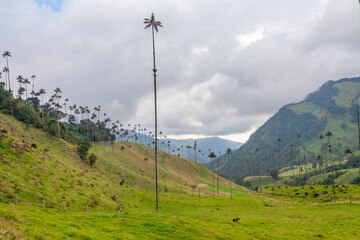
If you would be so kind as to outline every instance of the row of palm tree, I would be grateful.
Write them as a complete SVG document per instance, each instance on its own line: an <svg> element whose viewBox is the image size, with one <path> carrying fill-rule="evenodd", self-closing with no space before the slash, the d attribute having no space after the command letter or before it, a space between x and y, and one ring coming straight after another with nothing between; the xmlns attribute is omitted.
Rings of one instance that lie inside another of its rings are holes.
<svg viewBox="0 0 360 240"><path fill-rule="evenodd" d="M317 158L317 164L315 162L313 165L313 171L318 164L319 169L322 175L322 182L325 190L325 175L326 167L330 165L328 170L331 172L331 182L333 189L334 200L335 198L335 188L334 184L335 175L337 175L337 170L334 166L334 160L332 152L333 148L331 144L331 139L333 135L331 131L328 131L324 134L320 134L318 138L319 138L320 142L320 152ZM305 182L307 178L307 173L312 171L312 169L307 167L306 155L306 151L301 142L301 134L297 134L298 146L298 156L294 158L294 146L291 142L290 147L291 166L292 172L292 178L293 180L291 184L295 186L296 181L301 182L303 178ZM277 138L278 147L278 151L276 157L275 155L276 162L274 170L276 170L276 175L280 174L279 182L284 185L282 173L281 169L283 168L281 154L282 151L281 146L282 141L281 138ZM262 174L261 169L261 163L259 160L259 149L257 146L254 150L255 156L255 162L258 166L258 174L260 179L260 183L259 187L263 186L262 185L261 178ZM326 136L327 140L328 154L327 163L324 168L324 155L323 142ZM298 165L298 175L296 180L295 173L295 166ZM349 154L353 152L348 148L346 148L344 154ZM341 151L342 146L339 142L338 146L341 154ZM349 184L351 180L350 170L349 171ZM304 171L302 169L302 165L305 167ZM303 177L300 173L304 172L304 173ZM342 157L340 154L340 161Z"/></svg>

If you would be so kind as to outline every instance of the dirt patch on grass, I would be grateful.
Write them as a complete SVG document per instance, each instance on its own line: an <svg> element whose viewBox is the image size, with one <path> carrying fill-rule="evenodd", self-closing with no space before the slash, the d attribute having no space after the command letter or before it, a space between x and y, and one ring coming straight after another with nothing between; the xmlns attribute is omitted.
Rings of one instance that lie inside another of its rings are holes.
<svg viewBox="0 0 360 240"><path fill-rule="evenodd" d="M301 205L300 203L296 202L288 201L277 198L274 198L268 197L262 194L258 194L253 192L247 192L247 194L260 198L264 201L264 206L269 207L273 206L276 207L293 207Z"/></svg>
<svg viewBox="0 0 360 240"><path fill-rule="evenodd" d="M195 187L202 188L207 188L208 186L208 184L201 183L197 183L197 186Z"/></svg>

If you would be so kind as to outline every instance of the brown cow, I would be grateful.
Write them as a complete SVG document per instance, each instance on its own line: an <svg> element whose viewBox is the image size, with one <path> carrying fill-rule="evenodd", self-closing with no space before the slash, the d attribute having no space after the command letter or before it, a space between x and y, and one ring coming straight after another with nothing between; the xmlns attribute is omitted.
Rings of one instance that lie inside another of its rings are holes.
<svg viewBox="0 0 360 240"><path fill-rule="evenodd" d="M240 219L241 218L233 218L233 222L238 222Z"/></svg>

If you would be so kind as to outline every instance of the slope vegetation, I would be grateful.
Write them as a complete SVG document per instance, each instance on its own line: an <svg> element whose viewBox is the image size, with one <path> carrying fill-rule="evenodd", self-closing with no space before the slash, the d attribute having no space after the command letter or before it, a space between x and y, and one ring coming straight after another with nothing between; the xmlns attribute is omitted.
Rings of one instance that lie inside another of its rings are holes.
<svg viewBox="0 0 360 240"><path fill-rule="evenodd" d="M236 175L246 176L257 175L260 168L263 173L269 174L271 170L277 170L287 166L298 165L299 161L303 165L319 163L317 156L323 154L323 161L324 165L330 162L328 151L328 138L324 135L329 131L333 134L330 138L332 149L332 158L336 160L342 158L345 154L345 150L356 151L358 146L356 106L360 93L360 77L327 82L317 91L307 96L305 100L299 103L287 105L283 107L251 136L249 140L237 151L234 152L231 159L236 170ZM259 156L258 161L254 151L255 147L259 149ZM326 138L321 141L318 138L321 134Z"/></svg>

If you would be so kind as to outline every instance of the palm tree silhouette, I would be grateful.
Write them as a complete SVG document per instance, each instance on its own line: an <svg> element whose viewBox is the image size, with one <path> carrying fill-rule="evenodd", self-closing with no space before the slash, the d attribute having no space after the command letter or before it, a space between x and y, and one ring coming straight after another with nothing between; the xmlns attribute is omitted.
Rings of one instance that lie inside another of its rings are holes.
<svg viewBox="0 0 360 240"><path fill-rule="evenodd" d="M259 149L257 147L253 150L256 152L256 162L257 162L259 166L258 168L260 183L260 188L262 184L261 173L261 169L259 160L258 155Z"/></svg>
<svg viewBox="0 0 360 240"><path fill-rule="evenodd" d="M299 158L299 163L298 161L299 165L299 169L298 178L300 181L301 169L301 149L300 140L301 136L299 133L297 137L298 141L298 150L299 148L298 152Z"/></svg>
<svg viewBox="0 0 360 240"><path fill-rule="evenodd" d="M214 197L215 192L214 179L214 172L213 159L216 158L216 154L215 156L214 152L211 152L208 157L211 159L211 169L212 173L213 187L213 199Z"/></svg>
<svg viewBox="0 0 360 240"><path fill-rule="evenodd" d="M36 76L34 75L31 76L31 77L33 81L32 84L32 93L31 91L32 95L32 99L35 91L34 90L34 84Z"/></svg>
<svg viewBox="0 0 360 240"><path fill-rule="evenodd" d="M317 159L321 160L319 162L319 166L322 167L323 165L323 154L322 145L323 147L322 141L324 138L324 137L322 134L318 137L320 141L320 158ZM325 169L321 169L324 171L322 171L323 179L323 193L325 190Z"/></svg>
<svg viewBox="0 0 360 240"><path fill-rule="evenodd" d="M22 76L20 75L18 75L17 79L16 77L18 84L19 82L19 91L21 89L22 85L20 84L22 84L24 80ZM20 95L19 97L21 97Z"/></svg>
<svg viewBox="0 0 360 240"><path fill-rule="evenodd" d="M232 154L232 150L229 148L226 149L226 154L228 157L228 166L229 170L228 168L229 176L229 180L230 188L231 198L232 200L232 195L231 180L231 174L230 159L230 155Z"/></svg>
<svg viewBox="0 0 360 240"><path fill-rule="evenodd" d="M292 143L290 144L291 154L292 169L293 175L293 180L292 184L294 187L295 183L294 185L295 181L295 173L294 169L295 163L293 155L293 149L294 145Z"/></svg>
<svg viewBox="0 0 360 240"><path fill-rule="evenodd" d="M8 58L11 57L11 53L8 51L4 51L3 56L2 54L3 58L6 58L6 62L7 64L6 68L7 72L8 88L8 89L11 95L12 91L11 93L10 78L10 73L8 61ZM10 105L12 120L11 118L12 128L12 132L14 132L13 115L12 98L10 95Z"/></svg>
<svg viewBox="0 0 360 240"><path fill-rule="evenodd" d="M23 82L25 85L25 94L26 92L25 101L25 105L27 108L27 93L28 93L27 89L27 85L31 83L30 82L26 77Z"/></svg>
<svg viewBox="0 0 360 240"><path fill-rule="evenodd" d="M279 145L279 156L278 154L279 158L279 166L278 164L280 175L280 181L282 184L282 173L281 169L282 165L281 160L281 139L279 138L278 137L277 141Z"/></svg>
<svg viewBox="0 0 360 240"><path fill-rule="evenodd" d="M5 83L5 90L7 88L8 84L7 78L7 74L8 70L6 66L3 68L3 72L5 77L4 79Z"/></svg>
<svg viewBox="0 0 360 240"><path fill-rule="evenodd" d="M332 132L328 131L326 134L326 135L328 138L329 155L330 157L331 170L332 174L332 184L333 190L334 202L336 202L335 188L334 183L335 185L335 180L333 171L333 167L332 154L331 155L332 151L331 146L330 139L332 135Z"/></svg>
<svg viewBox="0 0 360 240"><path fill-rule="evenodd" d="M3 55L2 53L3 58L6 58L6 62L7 66L6 64L7 71L8 87L9 91L11 91L10 80L9 69L8 58L11 57L11 53L8 51L4 51Z"/></svg>
<svg viewBox="0 0 360 240"><path fill-rule="evenodd" d="M158 200L158 190L157 161L157 105L156 84L156 73L157 71L155 61L155 48L154 33L154 29L157 33L158 31L158 27L163 27L160 21L155 21L154 13L152 13L150 19L146 18L144 19L145 29L150 28L151 26L152 33L153 53L153 66L154 86L154 92L155 120L155 153L156 181L156 208L157 212L159 211Z"/></svg>
<svg viewBox="0 0 360 240"><path fill-rule="evenodd" d="M42 119L44 123L44 108L43 99L43 95L46 93L44 89L42 87L39 91L40 96L41 94L42 102Z"/></svg>
<svg viewBox="0 0 360 240"><path fill-rule="evenodd" d="M219 182L220 168L220 161L221 151L219 151L219 155L217 159L217 195L219 195Z"/></svg>

